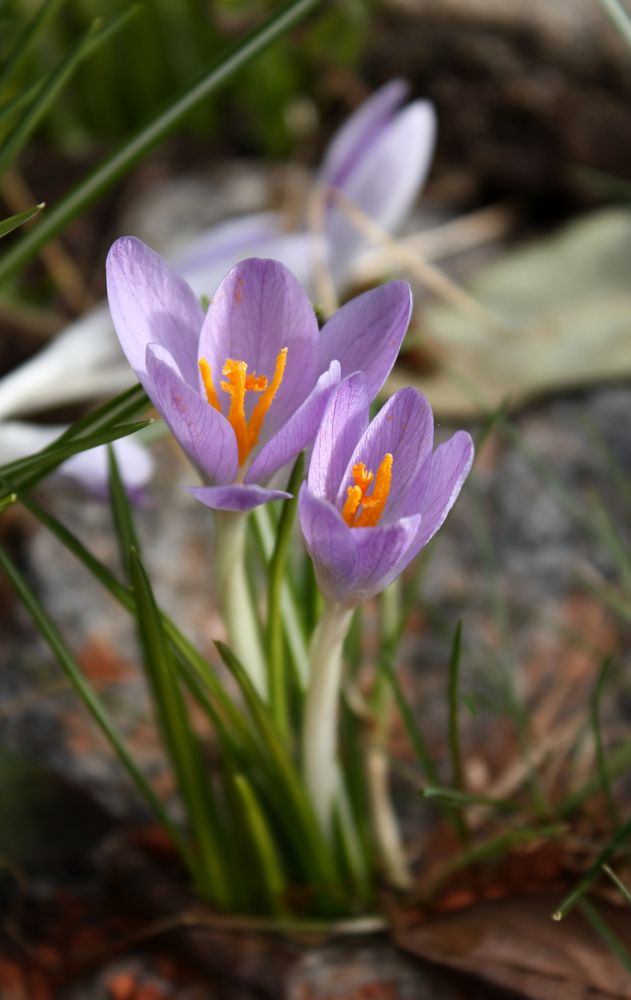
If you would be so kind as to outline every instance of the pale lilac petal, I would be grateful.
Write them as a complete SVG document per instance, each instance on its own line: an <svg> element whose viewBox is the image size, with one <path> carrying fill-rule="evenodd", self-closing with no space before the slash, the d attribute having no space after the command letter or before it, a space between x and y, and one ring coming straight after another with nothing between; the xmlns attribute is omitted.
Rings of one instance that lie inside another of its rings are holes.
<svg viewBox="0 0 631 1000"><path fill-rule="evenodd" d="M107 288L112 319L124 353L139 379L147 390L146 349L149 343L161 344L174 358L186 382L192 386L197 386L197 343L203 320L203 311L193 292L182 278L175 273L161 257L138 239L131 237L123 237L114 243L107 257Z"/></svg>
<svg viewBox="0 0 631 1000"><path fill-rule="evenodd" d="M352 484L352 469L355 464L362 463L375 474L387 452L393 455L392 481L390 495L382 519L389 520L400 516L400 512L413 513L420 509L418 503L413 510L406 506L406 498L411 487L415 483L418 471L431 451L433 440L433 418L431 408L425 396L411 387L400 390L391 397L373 420L350 456L345 472L341 478L336 501L336 506L341 506L345 499L347 487Z"/></svg>
<svg viewBox="0 0 631 1000"><path fill-rule="evenodd" d="M338 511L328 501L312 496L305 482L302 487L299 498L299 519L306 546L312 558L318 586L328 601L336 603L344 601L355 578L357 563L357 553L352 530L346 525Z"/></svg>
<svg viewBox="0 0 631 1000"><path fill-rule="evenodd" d="M408 214L426 177L433 151L435 134L435 115L432 107L428 102L416 101L401 111L381 132L345 181L342 188L345 197L386 232L395 232ZM326 233L330 249L330 266L339 283L347 280L354 260L371 242L346 218L340 206L331 208Z"/></svg>
<svg viewBox="0 0 631 1000"><path fill-rule="evenodd" d="M314 311L302 287L289 270L276 261L253 258L238 264L231 270L216 291L201 332L199 355L209 363L219 398L227 414L228 396L219 390L221 371L227 358L246 361L249 371L272 379L277 357L282 348L288 347L286 368L282 384L265 419L260 443L270 439L298 408L315 385L318 373L316 360L318 329ZM249 392L246 401L246 416L249 417L256 403L257 393Z"/></svg>
<svg viewBox="0 0 631 1000"><path fill-rule="evenodd" d="M416 553L414 545L420 529L422 517L417 514L390 523L370 528L351 528L357 549L357 567L354 583L344 602L349 606L360 604L385 588L400 574Z"/></svg>
<svg viewBox="0 0 631 1000"><path fill-rule="evenodd" d="M438 447L431 458L431 470L425 478L422 495L416 509L420 509L422 520L420 532L414 546L415 554L429 541L442 525L456 500L472 466L474 455L474 447L470 435L464 431L458 431L449 440Z"/></svg>
<svg viewBox="0 0 631 1000"><path fill-rule="evenodd" d="M158 345L148 345L146 363L150 397L193 462L212 483L227 483L234 480L238 466L237 444L234 432L227 420L181 378L175 363L166 350Z"/></svg>
<svg viewBox="0 0 631 1000"><path fill-rule="evenodd" d="M246 512L267 502L291 498L291 494L284 491L269 489L256 485L233 484L235 485L200 487L185 487L188 491L206 506L215 509Z"/></svg>
<svg viewBox="0 0 631 1000"><path fill-rule="evenodd" d="M343 377L359 370L364 371L369 400L374 399L386 380L394 364L409 323L412 309L412 296L409 283L401 281L392 281L373 290L368 291L354 298L341 307L325 325L320 333L319 346L320 367L324 368L334 358L340 361Z"/></svg>
<svg viewBox="0 0 631 1000"><path fill-rule="evenodd" d="M290 233L286 230L284 217L279 213L259 213L212 227L190 244L174 258L174 265L198 296L206 295L211 298L228 271L238 262L252 256L275 259L287 266L304 287L311 288L314 252L312 234L305 232Z"/></svg>
<svg viewBox="0 0 631 1000"><path fill-rule="evenodd" d="M406 98L410 86L404 80L395 79L382 86L353 113L336 132L329 144L324 157L319 176L326 182L338 187L342 186L346 177L373 141L378 133L391 119L397 109Z"/></svg>
<svg viewBox="0 0 631 1000"><path fill-rule="evenodd" d="M358 372L343 380L328 402L314 445L309 468L308 479L309 489L314 496L335 503L340 482L356 443L368 426L369 410L369 401L363 373Z"/></svg>
<svg viewBox="0 0 631 1000"><path fill-rule="evenodd" d="M328 370L321 375L314 389L301 406L272 439L267 442L254 460L245 477L245 483L265 482L278 470L297 457L299 453L312 443L320 426L324 412L332 391L340 379L340 365L334 360Z"/></svg>

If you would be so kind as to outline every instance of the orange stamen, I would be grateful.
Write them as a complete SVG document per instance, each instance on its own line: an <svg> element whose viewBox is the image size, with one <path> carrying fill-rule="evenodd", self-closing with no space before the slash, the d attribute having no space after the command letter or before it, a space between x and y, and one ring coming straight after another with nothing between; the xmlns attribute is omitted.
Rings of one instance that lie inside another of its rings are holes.
<svg viewBox="0 0 631 1000"><path fill-rule="evenodd" d="M237 440L239 465L243 464L256 444L267 412L282 382L286 364L287 348L283 348L277 356L274 375L270 384L266 376L259 376L255 373L247 374L247 362L227 358L222 370L225 380L220 383L220 388L231 396L227 418L233 428ZM208 403L221 413L221 408L214 386L210 367L205 358L199 360L199 367ZM253 410L249 422L246 417L245 410L246 393L250 391L263 393Z"/></svg>
<svg viewBox="0 0 631 1000"><path fill-rule="evenodd" d="M206 359L203 358L199 360L199 367L204 388L207 400L210 405L220 412L220 406L213 383L211 369Z"/></svg>
<svg viewBox="0 0 631 1000"><path fill-rule="evenodd" d="M281 385L285 369L288 349L283 347L277 356L274 374L271 383L267 387L267 379L264 393L257 402L250 419L249 426L249 451L256 445L265 417Z"/></svg>
<svg viewBox="0 0 631 1000"><path fill-rule="evenodd" d="M351 527L372 527L377 524L385 508L390 492L392 476L393 457L391 453L386 453L375 475L366 469L365 463L358 463L351 469L355 485L348 488L347 493L347 498L342 511L342 516L347 524ZM366 496L366 491L374 478L374 486L371 494Z"/></svg>

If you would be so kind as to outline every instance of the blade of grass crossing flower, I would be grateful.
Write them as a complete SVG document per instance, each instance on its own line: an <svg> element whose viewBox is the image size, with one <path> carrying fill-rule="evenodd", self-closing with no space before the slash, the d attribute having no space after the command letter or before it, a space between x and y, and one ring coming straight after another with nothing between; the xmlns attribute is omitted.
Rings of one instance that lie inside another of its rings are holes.
<svg viewBox="0 0 631 1000"><path fill-rule="evenodd" d="M126 490L121 477L119 468L114 451L111 445L108 447L109 493L111 510L119 546L119 554L126 578L130 579L130 554L133 548L137 553L141 552L134 524L129 501Z"/></svg>
<svg viewBox="0 0 631 1000"><path fill-rule="evenodd" d="M459 621L455 630L451 650L448 673L448 739L453 785L460 792L465 792L465 784L460 735L460 667L462 651L462 622ZM456 812L455 817L457 831L461 840L466 843L469 835L465 819L461 812Z"/></svg>
<svg viewBox="0 0 631 1000"><path fill-rule="evenodd" d="M45 207L45 203L41 202L22 212L15 214L0 221L0 238L5 236L34 217Z"/></svg>
<svg viewBox="0 0 631 1000"><path fill-rule="evenodd" d="M194 693L202 690L212 695L210 721L224 739L234 736L248 746L249 728L243 716L227 695L215 673L205 659L177 628L175 624L162 611L162 620L165 631L184 667L185 675ZM21 493L20 501L88 570L108 591L117 602L134 616L136 612L135 598L129 589L122 584L106 566L90 553L80 540L27 493ZM201 703L202 708L208 709L208 695Z"/></svg>
<svg viewBox="0 0 631 1000"><path fill-rule="evenodd" d="M582 900L580 907L583 914L593 929L598 935L624 969L631 974L631 954L620 939L611 929L596 908L588 900Z"/></svg>
<svg viewBox="0 0 631 1000"><path fill-rule="evenodd" d="M268 602L266 648L268 672L268 688L272 713L282 737L288 739L290 726L288 702L289 698L288 679L285 667L285 649L282 614L282 592L290 540L296 513L298 498L298 489L303 477L304 463L304 455L301 454L295 463L287 488L288 492L292 494L292 499L284 501L277 529L276 541L268 567Z"/></svg>
<svg viewBox="0 0 631 1000"><path fill-rule="evenodd" d="M628 11L624 8L619 0L600 0L601 5L604 10L628 45L631 46L631 16Z"/></svg>
<svg viewBox="0 0 631 1000"><path fill-rule="evenodd" d="M281 916L287 913L283 898L286 888L286 883L284 873L272 834L254 791L244 774L235 774L234 780L235 788L241 804L243 819L249 835L254 863L251 870L253 875L257 875L266 909L275 916Z"/></svg>
<svg viewBox="0 0 631 1000"><path fill-rule="evenodd" d="M110 719L109 714L98 695L83 674L58 631L27 582L15 565L4 548L0 545L0 563L21 600L72 686L123 765L128 774L147 802L157 818L168 832L191 871L195 871L195 863L186 843L147 780L138 767Z"/></svg>
<svg viewBox="0 0 631 1000"><path fill-rule="evenodd" d="M610 819L614 829L620 825L620 816L613 795L606 757L603 744L600 717L600 708L603 694L607 683L611 675L611 670L613 663L613 657L609 656L603 661L595 683L591 699L591 706L590 717L595 746L597 767L602 787L607 803Z"/></svg>
<svg viewBox="0 0 631 1000"><path fill-rule="evenodd" d="M130 435L147 426L148 420L129 425L118 426L103 430L89 437L89 439L72 440L60 445L56 442L35 454L0 467L0 481L12 492L27 489L49 474L68 458L74 454Z"/></svg>
<svg viewBox="0 0 631 1000"><path fill-rule="evenodd" d="M59 440L74 438L98 431L129 419L137 415L149 406L149 401L141 385L136 384L100 406L75 422L63 432Z"/></svg>
<svg viewBox="0 0 631 1000"><path fill-rule="evenodd" d="M278 800L284 807L282 818L292 831L296 850L300 855L306 872L311 872L315 881L329 886L334 885L336 876L330 853L299 775L285 745L282 741L270 712L255 690L244 669L232 652L224 643L217 641L215 644L223 661L233 675L239 686L260 739L260 749L269 772L270 787L279 796Z"/></svg>
<svg viewBox="0 0 631 1000"><path fill-rule="evenodd" d="M30 230L0 262L0 284L14 276L39 250L49 240L56 235L73 219L82 212L155 146L178 126L187 114L225 83L240 69L297 23L308 13L321 4L321 0L294 0L274 14L263 24L220 56L198 81L163 108L116 151L85 178L46 215L38 226Z"/></svg>
<svg viewBox="0 0 631 1000"><path fill-rule="evenodd" d="M146 670L152 692L159 724L177 779L201 862L198 887L217 905L222 908L230 907L230 888L222 856L220 831L208 773L204 766L196 735L193 730L178 681L174 659L164 633L161 618L148 577L137 552L132 549L128 558L133 590L135 595L139 636Z"/></svg>
<svg viewBox="0 0 631 1000"><path fill-rule="evenodd" d="M4 87L19 64L29 53L37 39L45 27L47 21L56 11L63 0L44 0L25 26L17 39L11 44L8 56L0 68L0 90Z"/></svg>

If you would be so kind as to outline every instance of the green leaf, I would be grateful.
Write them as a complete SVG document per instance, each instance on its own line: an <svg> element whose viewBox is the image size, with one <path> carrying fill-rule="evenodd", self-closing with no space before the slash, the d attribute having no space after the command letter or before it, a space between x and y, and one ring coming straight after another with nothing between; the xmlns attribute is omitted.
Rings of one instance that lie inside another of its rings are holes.
<svg viewBox="0 0 631 1000"><path fill-rule="evenodd" d="M166 639L161 616L155 600L149 579L137 552L133 548L129 554L129 565L136 606L138 629L147 673L162 735L177 777L180 790L199 854L200 864L195 866L196 884L220 908L230 908L230 884L221 847L221 835L207 769L204 765L197 739L189 718L178 681L176 667L170 646Z"/></svg>
<svg viewBox="0 0 631 1000"><path fill-rule="evenodd" d="M76 692L101 731L117 755L131 779L143 796L158 819L168 832L183 857L192 865L192 860L185 842L147 780L137 766L132 756L110 718L109 714L97 693L82 672L57 629L24 577L15 565L4 548L0 545L0 565L7 575L24 606Z"/></svg>
<svg viewBox="0 0 631 1000"><path fill-rule="evenodd" d="M35 216L45 207L45 203L42 202L22 212L15 214L0 221L0 238L8 234Z"/></svg>
<svg viewBox="0 0 631 1000"><path fill-rule="evenodd" d="M244 825L249 834L255 859L255 864L252 871L252 878L260 880L267 909L274 915L281 916L287 911L283 901L283 895L286 890L286 881L274 839L265 816L251 785L243 774L237 774L234 778L235 787L241 803Z"/></svg>
<svg viewBox="0 0 631 1000"><path fill-rule="evenodd" d="M40 249L136 164L148 152L175 129L187 115L269 45L300 21L304 16L320 4L322 0L293 0L285 7L276 13L265 23L225 52L205 72L199 80L157 113L150 121L82 181L45 215L40 225L29 231L0 261L0 284L14 276Z"/></svg>
<svg viewBox="0 0 631 1000"><path fill-rule="evenodd" d="M460 666L462 647L462 623L458 621L453 639L448 672L448 740L452 772L452 778L455 788L464 793L464 771L460 739ZM464 818L459 812L456 816L456 828L461 841L466 842L468 838L468 832Z"/></svg>

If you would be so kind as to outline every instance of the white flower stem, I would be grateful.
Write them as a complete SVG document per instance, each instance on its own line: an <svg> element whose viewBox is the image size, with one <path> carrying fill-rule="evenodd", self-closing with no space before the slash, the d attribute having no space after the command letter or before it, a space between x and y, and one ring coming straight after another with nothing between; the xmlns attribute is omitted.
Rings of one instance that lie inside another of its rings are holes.
<svg viewBox="0 0 631 1000"><path fill-rule="evenodd" d="M387 726L384 721L390 716L390 703L386 706L382 706L382 714L377 731L369 741L367 750L366 765L373 827L376 844L386 878L390 885L401 890L408 890L411 885L411 878L401 838L398 821L391 801L389 785L389 759L385 743Z"/></svg>
<svg viewBox="0 0 631 1000"><path fill-rule="evenodd" d="M343 645L352 617L352 611L337 605L327 605L313 635L310 650L310 670L306 701L303 737L303 765L305 781L318 818L324 830L330 832L332 809L337 779L337 768L336 761L339 706L343 662L342 657Z"/></svg>
<svg viewBox="0 0 631 1000"><path fill-rule="evenodd" d="M215 584L227 634L228 644L242 664L259 694L266 699L266 670L259 629L245 572L245 540L248 514L228 511L217 511L215 522Z"/></svg>

